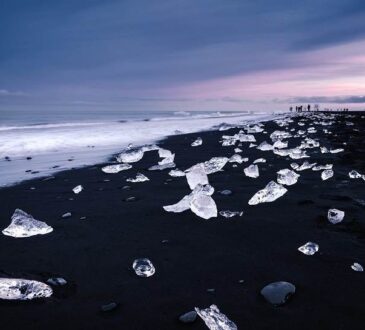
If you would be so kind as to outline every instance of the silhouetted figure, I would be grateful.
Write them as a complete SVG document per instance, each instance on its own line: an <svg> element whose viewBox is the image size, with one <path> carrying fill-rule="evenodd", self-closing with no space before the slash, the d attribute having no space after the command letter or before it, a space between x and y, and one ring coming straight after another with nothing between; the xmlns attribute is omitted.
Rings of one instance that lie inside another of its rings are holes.
<svg viewBox="0 0 365 330"><path fill-rule="evenodd" d="M308 113L309 112L311 108L310 104L308 104L307 109Z"/></svg>

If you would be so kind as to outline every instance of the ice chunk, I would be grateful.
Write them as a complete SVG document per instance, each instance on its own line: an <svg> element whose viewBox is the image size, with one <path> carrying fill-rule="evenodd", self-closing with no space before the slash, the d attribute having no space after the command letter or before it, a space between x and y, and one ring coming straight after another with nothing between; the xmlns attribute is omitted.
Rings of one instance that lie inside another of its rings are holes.
<svg viewBox="0 0 365 330"><path fill-rule="evenodd" d="M294 294L296 290L295 286L291 283L283 281L278 281L280 282L275 282L268 285L264 287L261 291L261 293L268 302L276 306L282 305L286 303L289 298Z"/></svg>
<svg viewBox="0 0 365 330"><path fill-rule="evenodd" d="M132 266L136 274L141 277L149 277L155 274L155 268L150 260L146 258L140 258L142 259L137 259L134 261Z"/></svg>
<svg viewBox="0 0 365 330"><path fill-rule="evenodd" d="M281 140L277 140L273 145L274 148L279 149L287 148L288 146L288 142L282 142Z"/></svg>
<svg viewBox="0 0 365 330"><path fill-rule="evenodd" d="M242 158L242 156L238 154L236 154L232 155L229 159L229 162L232 163L238 163L240 164L244 162L245 160L245 158Z"/></svg>
<svg viewBox="0 0 365 330"><path fill-rule="evenodd" d="M58 277L59 278L55 277L53 278L49 278L47 281L47 283L52 285L55 286L62 286L67 284L67 282L64 278Z"/></svg>
<svg viewBox="0 0 365 330"><path fill-rule="evenodd" d="M205 219L209 219L213 217L217 217L217 207L212 197L204 194L198 194L198 195L194 197L190 203L190 207L192 212L201 217Z"/></svg>
<svg viewBox="0 0 365 330"><path fill-rule="evenodd" d="M268 151L273 150L274 147L265 141L263 142L256 148L262 151Z"/></svg>
<svg viewBox="0 0 365 330"><path fill-rule="evenodd" d="M137 173L136 178L130 178L126 179L126 181L135 183L138 182L142 182L149 181L149 178L145 176L145 175L141 173Z"/></svg>
<svg viewBox="0 0 365 330"><path fill-rule="evenodd" d="M194 142L192 142L191 146L194 147L202 145L203 141L202 142L202 138L198 137Z"/></svg>
<svg viewBox="0 0 365 330"><path fill-rule="evenodd" d="M319 248L318 244L312 242L308 242L302 246L299 247L298 250L299 251L306 255L314 255L317 251L318 253Z"/></svg>
<svg viewBox="0 0 365 330"><path fill-rule="evenodd" d="M170 150L162 148L159 148L158 151L159 157L162 158L168 158L173 156L173 154Z"/></svg>
<svg viewBox="0 0 365 330"><path fill-rule="evenodd" d="M350 174L348 174L351 179L363 178L362 177L362 175L358 172L355 170L353 170L348 173Z"/></svg>
<svg viewBox="0 0 365 330"><path fill-rule="evenodd" d="M322 153L329 153L329 152L328 148L324 147L320 147L321 154Z"/></svg>
<svg viewBox="0 0 365 330"><path fill-rule="evenodd" d="M283 169L277 172L278 175L277 178L278 183L286 185L291 185L296 184L300 175L293 171L289 169Z"/></svg>
<svg viewBox="0 0 365 330"><path fill-rule="evenodd" d="M257 144L251 143L250 142L249 148L252 148L257 146Z"/></svg>
<svg viewBox="0 0 365 330"><path fill-rule="evenodd" d="M47 225L45 222L39 221L35 219L29 214L17 208L11 218L11 224L1 232L5 235L10 236L17 238L30 237L30 236L47 234L53 231L52 227Z"/></svg>
<svg viewBox="0 0 365 330"><path fill-rule="evenodd" d="M309 163L308 161L304 161L302 165L299 165L295 163L290 164L291 167L297 171L301 171L312 168L312 167L316 165L316 163Z"/></svg>
<svg viewBox="0 0 365 330"><path fill-rule="evenodd" d="M266 159L262 158L257 158L259 159L254 160L253 164L262 163L266 163Z"/></svg>
<svg viewBox="0 0 365 330"><path fill-rule="evenodd" d="M210 330L236 330L238 329L236 325L232 321L228 319L226 315L220 312L220 311L216 305L212 305L208 308L204 309L195 308L195 309L197 313L202 319Z"/></svg>
<svg viewBox="0 0 365 330"><path fill-rule="evenodd" d="M243 150L239 148L235 148L234 151L235 153L239 153L243 152Z"/></svg>
<svg viewBox="0 0 365 330"><path fill-rule="evenodd" d="M329 152L333 154L342 152L345 150L342 148L339 148L335 149L330 149L330 151Z"/></svg>
<svg viewBox="0 0 365 330"><path fill-rule="evenodd" d="M184 314L179 317L179 321L181 321L183 323L191 323L195 321L197 317L197 314L195 310L193 311L191 311Z"/></svg>
<svg viewBox="0 0 365 330"><path fill-rule="evenodd" d="M209 184L208 178L206 173L205 172L204 165L202 164L198 164L189 169L189 170L186 174L186 178L190 188L191 189L193 190L198 184L204 185Z"/></svg>
<svg viewBox="0 0 365 330"><path fill-rule="evenodd" d="M45 298L50 297L53 293L52 288L48 285L42 282L32 280L11 278L0 278L0 299L7 300L31 300L37 298Z"/></svg>
<svg viewBox="0 0 365 330"><path fill-rule="evenodd" d="M312 170L315 171L326 170L330 170L334 167L333 166L332 164L327 164L323 165L318 165L313 167Z"/></svg>
<svg viewBox="0 0 365 330"><path fill-rule="evenodd" d="M268 202L272 202L284 195L287 191L287 189L281 185L276 183L275 181L272 181L267 184L265 188L259 191L249 200L248 204L251 205L256 205L260 203Z"/></svg>
<svg viewBox="0 0 365 330"><path fill-rule="evenodd" d="M132 163L137 162L142 159L144 155L144 151L141 149L136 149L132 150L128 150L121 153L116 157L117 161L123 163Z"/></svg>
<svg viewBox="0 0 365 330"><path fill-rule="evenodd" d="M248 134L249 133L259 133L264 131L264 130L261 126L257 124L257 125L252 126L248 126L246 130Z"/></svg>
<svg viewBox="0 0 365 330"><path fill-rule="evenodd" d="M226 157L214 157L210 159L210 160L203 163L206 174L211 174L219 171L223 169L224 165L225 166L229 159Z"/></svg>
<svg viewBox="0 0 365 330"><path fill-rule="evenodd" d="M158 164L160 165L154 165L148 168L148 170L152 171L157 170L163 170L171 168L173 168L177 165L173 162L172 163L162 164L164 165Z"/></svg>
<svg viewBox="0 0 365 330"><path fill-rule="evenodd" d="M321 174L321 176L322 180L326 180L332 177L334 174L333 170L324 170Z"/></svg>
<svg viewBox="0 0 365 330"><path fill-rule="evenodd" d="M328 219L332 224L336 224L342 222L343 218L344 220L345 212L337 209L329 209L328 212Z"/></svg>
<svg viewBox="0 0 365 330"><path fill-rule="evenodd" d="M224 211L220 211L219 214L224 217L226 218L230 218L236 216L241 216L243 215L243 211L232 211L226 210Z"/></svg>
<svg viewBox="0 0 365 330"><path fill-rule="evenodd" d="M251 165L244 169L244 171L245 175L252 178L256 178L259 177L259 169L257 165Z"/></svg>
<svg viewBox="0 0 365 330"><path fill-rule="evenodd" d="M70 212L66 212L68 213L64 213L62 216L62 218L68 218L72 216L72 213Z"/></svg>
<svg viewBox="0 0 365 330"><path fill-rule="evenodd" d="M152 166L148 169L152 171L155 170L163 170L171 168L173 168L177 165L174 162L175 154L174 154L169 150L161 148L159 148L158 151L160 158L164 158L162 160L158 162L158 165L157 165Z"/></svg>
<svg viewBox="0 0 365 330"><path fill-rule="evenodd" d="M355 263L352 264L351 267L354 271L361 272L365 271L364 270L363 266L360 264L355 262Z"/></svg>
<svg viewBox="0 0 365 330"><path fill-rule="evenodd" d="M171 170L169 173L170 176L175 177L182 177L186 175L185 172L178 169L173 169L175 170Z"/></svg>
<svg viewBox="0 0 365 330"><path fill-rule="evenodd" d="M279 131L277 130L270 134L271 141L272 140L274 142L285 139L290 138L292 136L289 132L283 131Z"/></svg>
<svg viewBox="0 0 365 330"><path fill-rule="evenodd" d="M75 194L79 194L83 189L83 186L81 185L79 185L77 186L72 189Z"/></svg>
<svg viewBox="0 0 365 330"><path fill-rule="evenodd" d="M111 174L119 173L120 172L131 168L133 167L129 164L117 164L115 165L109 165L102 168L102 170L104 173Z"/></svg>

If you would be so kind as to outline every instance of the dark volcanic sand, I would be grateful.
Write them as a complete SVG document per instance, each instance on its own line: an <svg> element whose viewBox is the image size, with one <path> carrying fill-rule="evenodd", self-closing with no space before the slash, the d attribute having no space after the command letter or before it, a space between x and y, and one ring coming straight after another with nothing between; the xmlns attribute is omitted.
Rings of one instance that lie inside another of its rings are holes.
<svg viewBox="0 0 365 330"><path fill-rule="evenodd" d="M190 191L185 178L171 178L166 171L146 171L148 167L158 162L157 152L149 152L130 170L114 174L104 174L98 166L58 173L52 181L35 180L0 190L1 229L9 225L12 213L18 207L55 228L51 234L20 239L0 235L0 268L10 276L47 280L49 273L63 277L71 284L54 292L54 296L44 301L0 304L1 329L207 329L199 318L194 324L182 324L177 320L178 316L197 307L205 308L214 303L241 329L365 329L365 274L349 268L354 261L365 265L365 181L349 179L348 172L353 169L365 173L365 119L359 115L349 119L355 126L345 126L345 116L340 115L335 125L323 127L316 125L318 132L307 136L319 138L321 145L334 148L345 147L345 152L337 154L320 154L318 148L308 150L311 162L334 163L335 176L325 182L320 179L320 172L304 170L296 185L288 187L288 193L274 202L249 207L248 200L271 180L276 180L276 171L288 167L292 160L248 147L249 143L244 143L242 157L250 157L250 162L233 167L231 162L221 172L209 175L210 184L215 188L214 198L219 210L244 210L244 216L227 219L221 217L205 220L188 211L178 214L165 212L161 206L175 203ZM176 153L176 166L182 169L215 156L232 156L234 147L222 147L219 141L222 135L237 133L239 128L221 132L216 131L171 137L158 144ZM296 285L298 291L287 304L281 307L272 307L260 295L260 290L268 283L280 280L288 281ZM138 278L131 267L133 260L140 257L149 257L157 269L155 275L149 278ZM245 177L242 169L259 156L267 159L267 164L259 164L260 177L256 179ZM344 222L334 226L326 220L328 208L337 208L346 211ZM320 251L313 256L303 255L296 249L308 241L319 243ZM125 178L134 177L138 171L147 175L151 181L140 183L126 183ZM115 301L121 305L115 311L102 313L99 306ZM265 128L269 134L275 130L283 130L276 123L266 122ZM203 137L203 146L191 148L190 143L198 136ZM78 195L73 194L72 188L81 183L86 189ZM268 134L255 134L257 142L270 141ZM216 192L226 189L233 190L233 195L223 196ZM302 139L290 139L290 146L298 145ZM72 218L61 219L61 214L72 212ZM132 203L123 200L133 195L138 199ZM331 130L334 135L324 135L322 127ZM289 128L304 129L295 123L291 123ZM215 288L215 293L207 292L208 288ZM130 190L120 188L130 184Z"/></svg>

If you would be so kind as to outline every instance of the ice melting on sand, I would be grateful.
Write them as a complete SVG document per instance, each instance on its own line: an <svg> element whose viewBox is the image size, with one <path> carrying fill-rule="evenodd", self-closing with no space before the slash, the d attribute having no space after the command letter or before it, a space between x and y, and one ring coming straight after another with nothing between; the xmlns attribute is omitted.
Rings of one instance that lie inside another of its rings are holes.
<svg viewBox="0 0 365 330"><path fill-rule="evenodd" d="M299 247L298 250L299 251L306 255L314 255L319 249L319 245L315 243L311 242L308 242L302 246Z"/></svg>
<svg viewBox="0 0 365 330"><path fill-rule="evenodd" d="M244 172L247 177L255 178L259 177L259 169L257 165L252 165L248 166L248 167L244 169Z"/></svg>
<svg viewBox="0 0 365 330"><path fill-rule="evenodd" d="M243 211L232 211L226 210L224 211L220 211L219 214L224 217L227 218L229 218L237 216L241 216L243 215Z"/></svg>
<svg viewBox="0 0 365 330"><path fill-rule="evenodd" d="M202 145L203 141L202 138L198 137L194 142L192 142L191 146L194 147Z"/></svg>
<svg viewBox="0 0 365 330"><path fill-rule="evenodd" d="M343 218L344 220L345 212L337 209L329 209L328 212L328 219L332 224L336 224L342 222Z"/></svg>
<svg viewBox="0 0 365 330"><path fill-rule="evenodd" d="M261 293L268 302L276 306L282 305L286 303L289 298L294 294L296 290L295 286L291 283L283 281L278 281L280 282L276 282L269 284L262 289Z"/></svg>
<svg viewBox="0 0 365 330"><path fill-rule="evenodd" d="M77 186L72 189L75 194L79 194L83 189L83 186L81 185L79 185Z"/></svg>
<svg viewBox="0 0 365 330"><path fill-rule="evenodd" d="M220 312L220 311L216 305L212 305L208 308L204 309L195 308L195 310L201 318L205 323L209 330L236 330L238 329L234 322L228 319L226 315Z"/></svg>
<svg viewBox="0 0 365 330"><path fill-rule="evenodd" d="M1 232L5 235L20 238L28 237L36 235L42 235L47 234L53 231L53 227L49 226L44 222L36 220L29 214L17 208L11 218L11 224Z"/></svg>
<svg viewBox="0 0 365 330"><path fill-rule="evenodd" d="M364 270L363 266L360 264L355 262L355 263L352 264L351 267L354 271L361 272L365 271Z"/></svg>
<svg viewBox="0 0 365 330"><path fill-rule="evenodd" d="M321 176L322 180L326 180L332 177L334 174L333 170L324 170L321 174Z"/></svg>
<svg viewBox="0 0 365 330"><path fill-rule="evenodd" d="M140 258L142 259L137 259L134 261L132 266L136 274L141 277L149 277L155 274L155 268L150 260L146 258Z"/></svg>
<svg viewBox="0 0 365 330"><path fill-rule="evenodd" d="M132 163L137 162L142 159L144 155L144 151L141 149L137 149L133 150L128 150L121 153L116 157L117 161L123 163Z"/></svg>
<svg viewBox="0 0 365 330"><path fill-rule="evenodd" d="M208 177L206 173L205 172L204 165L200 163L196 165L189 169L186 174L186 178L190 188L191 189L193 190L198 184L204 185L209 184Z"/></svg>
<svg viewBox="0 0 365 330"><path fill-rule="evenodd" d="M223 169L224 165L225 166L229 159L226 157L214 157L209 160L204 162L204 167L206 174L210 174L215 173Z"/></svg>
<svg viewBox="0 0 365 330"><path fill-rule="evenodd" d="M174 154L169 150L161 148L158 149L159 157L163 159L157 163L159 164L157 165L152 166L148 169L152 171L155 170L162 170L172 168L173 168L177 165L174 162L175 154Z"/></svg>
<svg viewBox="0 0 365 330"><path fill-rule="evenodd" d="M278 183L286 185L291 185L296 184L300 175L293 171L289 169L283 169L277 172L277 179Z"/></svg>
<svg viewBox="0 0 365 330"><path fill-rule="evenodd" d="M149 180L149 178L143 174L141 173L137 173L136 177L134 178L130 178L126 179L126 181L135 183L140 182L150 181Z"/></svg>
<svg viewBox="0 0 365 330"><path fill-rule="evenodd" d="M272 181L267 184L265 188L259 191L249 200L248 204L251 205L256 205L260 203L268 202L272 202L284 195L287 191L287 189L281 185L276 183L275 181Z"/></svg>
<svg viewBox="0 0 365 330"><path fill-rule="evenodd" d="M51 287L44 283L37 281L24 279L6 278L0 278L0 299L7 300L31 300L37 298L46 298L51 296L53 292Z"/></svg>
<svg viewBox="0 0 365 330"><path fill-rule="evenodd" d="M128 164L117 164L115 165L109 165L102 168L102 170L104 173L111 174L119 173L120 172L132 168L132 166Z"/></svg>

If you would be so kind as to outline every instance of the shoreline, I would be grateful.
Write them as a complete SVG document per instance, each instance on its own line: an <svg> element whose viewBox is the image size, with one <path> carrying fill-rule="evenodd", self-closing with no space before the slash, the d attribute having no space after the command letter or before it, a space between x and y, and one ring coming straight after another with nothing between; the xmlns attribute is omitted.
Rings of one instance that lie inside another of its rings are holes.
<svg viewBox="0 0 365 330"><path fill-rule="evenodd" d="M189 210L182 213L168 213L161 207L177 202L190 191L185 177L170 177L167 171L148 171L149 167L160 161L157 152L146 152L143 158L130 169L116 174L105 174L100 169L105 163L57 173L52 180L35 179L0 189L1 229L7 226L16 207L55 228L51 234L20 239L0 235L0 259L2 273L45 281L50 275L64 277L69 283L64 287L56 288L52 297L40 302L1 303L4 329L45 329L107 329L207 329L200 319L189 325L178 321L179 316L196 308L206 308L214 304L241 329L309 329L362 329L364 307L362 303L365 289L364 274L355 272L350 267L353 262L365 263L365 207L363 182L349 179L348 172L353 169L365 173L365 150L363 146L365 122L364 112L354 119L349 112L338 117L332 127L305 121L305 129L314 126L318 132L307 136L318 139L323 146L346 149L343 153L322 154L316 149L308 149L309 159L292 160L243 144L241 156L249 158L249 162L240 164L228 163L222 171L209 175L209 182L215 189L213 196L219 210L244 211L242 217L201 219ZM175 153L176 167L183 170L214 157L231 157L236 146L221 147L222 135L238 134L238 128L222 131L211 131L169 136L157 144ZM325 181L321 181L321 172L307 170L302 172L297 184L287 187L288 192L276 201L252 206L246 204L252 195L276 178L276 172L293 162L302 163L306 160L320 164L333 163L335 176ZM283 307L273 307L264 300L259 291L267 284L278 280L289 281L296 286L296 294ZM157 271L151 278L138 278L132 268L133 260L143 257L150 258ZM262 156L268 162L259 164L260 176L255 179L243 175L243 169ZM266 133L254 133L258 143L270 140L269 135L275 130L284 130L272 121L263 123ZM345 221L333 226L326 218L329 207L346 211ZM303 255L296 249L308 241L319 243L319 252L312 256ZM139 172L145 174L151 181L137 183L126 182L127 178L134 177ZM111 302L119 303L118 308L108 313L100 311L100 306ZM294 117L288 129L301 129L299 115ZM304 137L288 138L290 146L299 145ZM71 189L80 184L85 190L76 196ZM190 145L199 136L204 143L196 148ZM73 213L69 219L60 218L66 212ZM233 191L230 195L219 194L226 189ZM333 131L331 135L324 134L323 128ZM352 127L345 121L354 122Z"/></svg>

